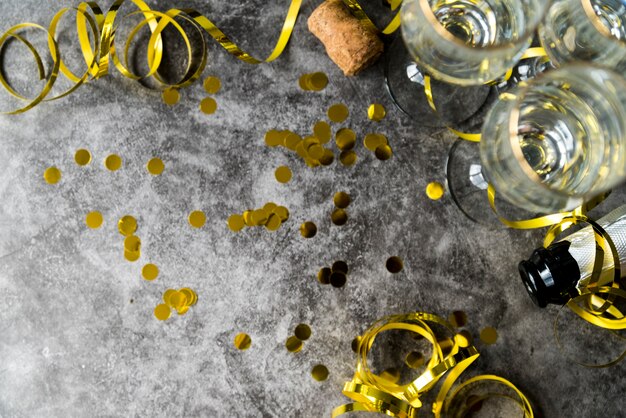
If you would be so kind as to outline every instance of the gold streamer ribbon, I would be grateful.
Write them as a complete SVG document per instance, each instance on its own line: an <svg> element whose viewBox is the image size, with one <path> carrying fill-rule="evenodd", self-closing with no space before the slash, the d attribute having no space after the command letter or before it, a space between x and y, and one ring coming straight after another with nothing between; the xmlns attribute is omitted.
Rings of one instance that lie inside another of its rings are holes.
<svg viewBox="0 0 626 418"><path fill-rule="evenodd" d="M192 46L187 33L175 19L182 19L190 23L199 33L203 30L230 54L240 60L250 64L268 63L278 58L286 47L291 36L301 5L301 0L292 0L275 47L266 59L257 59L244 51L233 42L214 24L205 16L192 9L171 9L165 12L154 11L142 0L116 0L105 14L95 2L82 2L75 9L63 8L53 18L48 28L32 23L24 23L13 26L0 37L0 49L11 38L17 39L29 49L38 68L41 80L46 77L41 56L31 43L17 33L28 28L43 30L48 35L48 47L53 63L51 71L40 93L33 99L26 98L15 90L0 72L0 83L10 95L28 104L5 114L15 114L25 112L43 101L55 100L66 96L88 81L108 75L111 61L125 77L136 80L153 77L160 83L169 87L180 88L190 85L199 78L206 66L206 46L202 35L202 55L199 63L195 67L192 61ZM161 33L171 24L181 36L187 49L188 62L185 74L181 80L174 84L168 84L159 77L157 72L162 62L164 50ZM76 26L79 45L87 68L81 76L77 76L70 70L62 59L56 37L56 31L62 16L70 10L76 11ZM128 69L128 56L132 41L146 24L151 32L147 50L148 72L143 75L137 75ZM119 25L118 11L128 1L137 7L138 11L127 15L121 18L139 14L145 18L130 31L121 58L115 41L116 30ZM70 89L54 97L47 98L58 78L59 72L74 84Z"/></svg>
<svg viewBox="0 0 626 418"><path fill-rule="evenodd" d="M479 354L474 346L461 347L457 338L453 339L453 347L446 354L430 324L434 324L444 329L454 337L455 332L454 327L446 320L438 316L423 312L409 313L411 314L389 316L378 321L364 333L360 340L356 370L353 379L345 384L342 393L354 402L336 407L331 414L331 418L355 411L375 412L398 418L415 418L423 405L420 398L446 376L431 409L437 418L443 415L464 416L467 406L461 406L459 410L451 411L451 405L462 389L480 382L502 385L510 389L516 394L517 398L495 393L491 393L483 397L500 396L514 400L523 412L525 418L533 418L532 408L526 397L510 382L497 376L487 375L479 376L462 383L451 393L452 388L465 369L478 358ZM380 333L389 330L402 330L416 333L432 344L432 356L426 363L426 370L409 384L399 385L373 373L368 367L367 357L376 338Z"/></svg>
<svg viewBox="0 0 626 418"><path fill-rule="evenodd" d="M400 27L401 19L401 15L399 10L389 24L382 30L379 29L366 14L360 5L357 0L343 0L344 4L350 9L352 13L360 22L363 26L375 33L381 32L386 35L392 34L394 32ZM391 0L390 3L391 10L394 11L400 7L402 3L402 0Z"/></svg>

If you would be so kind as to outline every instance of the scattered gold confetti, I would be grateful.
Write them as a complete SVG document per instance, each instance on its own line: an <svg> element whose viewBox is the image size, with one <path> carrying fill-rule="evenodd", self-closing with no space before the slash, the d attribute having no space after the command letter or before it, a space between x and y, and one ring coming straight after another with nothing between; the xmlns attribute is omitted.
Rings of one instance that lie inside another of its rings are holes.
<svg viewBox="0 0 626 418"><path fill-rule="evenodd" d="M163 295L163 298L165 305L172 309L176 310L179 315L183 315L189 311L189 308L195 304L197 300L197 295L192 289L188 288L183 288L178 290L170 289L166 290Z"/></svg>
<svg viewBox="0 0 626 418"><path fill-rule="evenodd" d="M203 86L205 90L208 94L215 94L220 90L221 86L221 82L219 78L214 76L209 76L203 81Z"/></svg>
<svg viewBox="0 0 626 418"><path fill-rule="evenodd" d="M189 288L182 288L178 291L186 296L187 304L190 308L190 306L194 306L196 303L198 298L196 293L191 289Z"/></svg>
<svg viewBox="0 0 626 418"><path fill-rule="evenodd" d="M120 156L115 154L110 154L112 155L107 156L105 160L104 164L107 169L111 171L116 171L121 168L122 164L122 160Z"/></svg>
<svg viewBox="0 0 626 418"><path fill-rule="evenodd" d="M296 353L302 350L303 346L303 342L300 340L295 336L290 336L287 340L285 344L286 348L290 352Z"/></svg>
<svg viewBox="0 0 626 418"><path fill-rule="evenodd" d="M284 131L270 130L266 132L265 138L265 142L267 146L274 147L279 146L284 144L285 137L289 134Z"/></svg>
<svg viewBox="0 0 626 418"><path fill-rule="evenodd" d="M384 118L386 114L386 111L383 105L379 104L371 104L368 109L368 118L371 120L378 122Z"/></svg>
<svg viewBox="0 0 626 418"><path fill-rule="evenodd" d="M325 73L321 72L317 72L309 74L303 74L299 79L299 84L300 88L306 91L321 91L326 87L328 83L328 79Z"/></svg>
<svg viewBox="0 0 626 418"><path fill-rule="evenodd" d="M341 191L334 194L333 201L334 205L338 208L343 209L347 208L350 204L351 203L351 199L348 193Z"/></svg>
<svg viewBox="0 0 626 418"><path fill-rule="evenodd" d="M54 166L47 168L44 172L43 176L45 181L49 184L54 184L58 183L61 179L62 175L60 170L57 167Z"/></svg>
<svg viewBox="0 0 626 418"><path fill-rule="evenodd" d="M327 113L330 120L335 123L339 123L343 122L347 119L349 115L349 111L347 107L343 104L334 104L329 108Z"/></svg>
<svg viewBox="0 0 626 418"><path fill-rule="evenodd" d="M342 209L338 208L332 212L331 216L331 220L334 225L341 226L346 224L348 219L348 217L346 211Z"/></svg>
<svg viewBox="0 0 626 418"><path fill-rule="evenodd" d="M271 230L269 231L274 231L278 230L282 223L279 216L273 213L271 213L268 218L266 223L265 224L266 229Z"/></svg>
<svg viewBox="0 0 626 418"><path fill-rule="evenodd" d="M352 130L348 128L341 128L336 132L335 137L335 141L337 146L340 150L345 151L351 150L354 146L356 142L356 133Z"/></svg>
<svg viewBox="0 0 626 418"><path fill-rule="evenodd" d="M174 289L167 289L163 294L162 300L169 306L169 298L177 291Z"/></svg>
<svg viewBox="0 0 626 418"><path fill-rule="evenodd" d="M121 235L126 236L131 236L136 232L137 228L137 221L133 216L127 215L121 218L118 222L118 229Z"/></svg>
<svg viewBox="0 0 626 418"><path fill-rule="evenodd" d="M454 327L459 328L464 327L467 323L467 316L465 312L461 311L453 311L450 315L448 319L448 320Z"/></svg>
<svg viewBox="0 0 626 418"><path fill-rule="evenodd" d="M74 157L76 163L80 166L84 166L88 165L91 161L92 157L90 152L88 150L84 149L78 149L75 154Z"/></svg>
<svg viewBox="0 0 626 418"><path fill-rule="evenodd" d="M376 158L382 161L385 161L391 158L393 154L391 147L387 144L382 144L384 145L380 145L376 148L375 153Z"/></svg>
<svg viewBox="0 0 626 418"><path fill-rule="evenodd" d="M324 381L328 378L329 372L326 366L320 364L313 366L311 373L312 377L317 381Z"/></svg>
<svg viewBox="0 0 626 418"><path fill-rule="evenodd" d="M495 344L498 338L498 334L495 328L491 327L485 327L480 333L480 339L486 344L490 345Z"/></svg>
<svg viewBox="0 0 626 418"><path fill-rule="evenodd" d="M427 185L426 190L426 194L430 199L435 200L439 200L444 194L444 186L440 183L436 182L432 182Z"/></svg>
<svg viewBox="0 0 626 418"><path fill-rule="evenodd" d="M287 208L283 206L277 206L279 207L275 208L273 212L278 215L282 222L284 222L288 220L289 218L289 212Z"/></svg>
<svg viewBox="0 0 626 418"><path fill-rule="evenodd" d="M339 159L343 166L351 166L355 164L357 159L357 155L354 151L350 150L346 151L342 151L340 154Z"/></svg>
<svg viewBox="0 0 626 418"><path fill-rule="evenodd" d="M330 278L330 282L331 286L338 288L342 287L346 284L347 280L347 278L346 274L340 271L333 271L331 274Z"/></svg>
<svg viewBox="0 0 626 418"><path fill-rule="evenodd" d="M165 89L162 93L162 99L164 103L171 106L176 104L180 101L180 96L179 91L173 88L167 88L169 89Z"/></svg>
<svg viewBox="0 0 626 418"><path fill-rule="evenodd" d="M127 250L124 250L124 257L127 261L131 262L135 262L136 261L140 258L141 254L141 252L139 251L132 252Z"/></svg>
<svg viewBox="0 0 626 418"><path fill-rule="evenodd" d="M156 157L149 160L146 166L148 172L153 175L160 175L163 171L165 167L165 166L163 162L160 158L156 158Z"/></svg>
<svg viewBox="0 0 626 418"><path fill-rule="evenodd" d="M235 214L230 216L228 222L229 228L236 232L240 230L245 226L251 227L256 226L265 226L267 230L274 231L278 230L283 223L289 219L289 213L287 209L272 202L268 202L260 209L244 211L243 215Z"/></svg>
<svg viewBox="0 0 626 418"><path fill-rule="evenodd" d="M159 271L158 267L154 264L149 263L145 265L144 265L142 269L142 276L145 280L150 281L154 280L158 277L159 273Z"/></svg>
<svg viewBox="0 0 626 418"><path fill-rule="evenodd" d="M206 221L206 216L204 212L202 211L197 210L192 212L188 215L188 221L191 226L195 228L201 228L205 225Z"/></svg>
<svg viewBox="0 0 626 418"><path fill-rule="evenodd" d="M395 274L400 272L403 268L403 262L401 258L397 256L392 256L387 259L386 263L386 267L389 272Z"/></svg>
<svg viewBox="0 0 626 418"><path fill-rule="evenodd" d="M201 101L200 105L200 109L203 113L208 114L213 114L217 109L217 103L214 99L210 97L206 97Z"/></svg>
<svg viewBox="0 0 626 418"><path fill-rule="evenodd" d="M454 339L459 346L463 348L469 347L472 343L473 338L472 337L468 330L462 330L462 331L455 335Z"/></svg>
<svg viewBox="0 0 626 418"><path fill-rule="evenodd" d="M416 369L424 365L425 361L424 357L422 353L415 351L411 351L405 358L405 362L409 368Z"/></svg>
<svg viewBox="0 0 626 418"><path fill-rule="evenodd" d="M277 181L284 184L284 183L288 183L291 179L292 177L292 173L289 167L285 166L279 166L275 171L275 177Z"/></svg>
<svg viewBox="0 0 626 418"><path fill-rule="evenodd" d="M171 315L171 311L169 306L165 304L160 304L155 307L154 311L154 315L158 320L163 321L169 319Z"/></svg>
<svg viewBox="0 0 626 418"><path fill-rule="evenodd" d="M305 341L309 339L311 335L311 328L306 324L302 323L298 325L297 325L294 331L294 335L301 341Z"/></svg>
<svg viewBox="0 0 626 418"><path fill-rule="evenodd" d="M380 374L381 378L395 384L396 383L400 380L400 372L398 369L394 368L389 368L385 370Z"/></svg>
<svg viewBox="0 0 626 418"><path fill-rule="evenodd" d="M100 227L102 225L103 221L103 217L101 213L97 211L93 211L89 213L86 216L85 222L88 227L92 229L96 229Z"/></svg>
<svg viewBox="0 0 626 418"><path fill-rule="evenodd" d="M302 223L300 227L300 231L301 235L305 238L311 238L315 236L317 232L317 228L315 224L313 222L307 221L303 223Z"/></svg>
<svg viewBox="0 0 626 418"><path fill-rule="evenodd" d="M334 272L341 272L347 275L349 269L348 265L345 261L339 260L333 263L331 267L331 271Z"/></svg>
<svg viewBox="0 0 626 418"><path fill-rule="evenodd" d="M245 223L244 218L242 215L236 214L234 214L229 217L227 222L228 226L232 231L237 232L241 230L245 227Z"/></svg>
<svg viewBox="0 0 626 418"><path fill-rule="evenodd" d="M388 139L384 135L377 133L370 133L365 135L364 140L364 146L370 151L375 152L378 147L382 145L388 145Z"/></svg>
<svg viewBox="0 0 626 418"><path fill-rule="evenodd" d="M322 284L330 284L330 276L332 272L330 268L326 267L325 267L321 269L320 269L317 275L317 277L318 281Z"/></svg>
<svg viewBox="0 0 626 418"><path fill-rule="evenodd" d="M236 335L234 339L234 343L235 347L239 350L246 350L250 348L251 344L251 338L248 334L244 333L240 333Z"/></svg>
<svg viewBox="0 0 626 418"><path fill-rule="evenodd" d="M329 142L331 137L331 128L329 124L323 121L318 121L314 126L313 130L315 137L319 140L321 144L325 144Z"/></svg>
<svg viewBox="0 0 626 418"><path fill-rule="evenodd" d="M359 351L361 339L362 337L360 336L358 336L354 338L351 343L351 348L355 353Z"/></svg>

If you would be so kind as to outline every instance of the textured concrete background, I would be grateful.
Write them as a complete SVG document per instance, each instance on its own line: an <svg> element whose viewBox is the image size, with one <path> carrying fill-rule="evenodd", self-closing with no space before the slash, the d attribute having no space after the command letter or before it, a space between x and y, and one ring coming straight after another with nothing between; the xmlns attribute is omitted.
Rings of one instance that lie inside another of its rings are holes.
<svg viewBox="0 0 626 418"><path fill-rule="evenodd" d="M540 243L541 233L488 229L465 220L448 197L431 202L422 191L430 181L444 181L445 157L454 140L449 134L414 125L392 106L385 91L382 62L355 78L345 78L326 56L322 46L307 32L305 20L318 2L306 0L289 47L276 63L254 67L232 58L212 42L209 47L210 63L205 73L220 76L224 88L215 96L219 109L212 117L198 111L198 103L205 95L200 82L182 92L179 105L167 108L158 94L117 74L86 85L65 99L41 105L21 116L0 116L0 417L180 416L305 417L324 416L346 400L339 391L354 369L350 340L383 315L421 310L447 315L456 308L469 315L469 329L476 337L483 326L495 326L501 338L492 346L476 343L483 356L463 376L492 372L512 380L529 396L539 417L623 417L624 364L600 370L582 368L564 359L555 346L552 327L557 308L540 310L533 306L518 278L515 264ZM347 104L352 114L347 124L359 134L357 166L310 169L293 155L264 145L264 133L273 127L307 133L335 101ZM251 0L243 2L161 2L155 8L194 7L210 17L239 44L261 57L269 54L288 3ZM270 202L286 205L292 218L276 232L250 228L234 235L224 224L229 215ZM25 20L47 25L56 10L78 2L2 1L2 30ZM195 288L200 299L187 315L159 323L151 312L167 288ZM122 238L116 230L117 219L128 213L137 217L144 250L140 262L130 264L122 258ZM598 333L580 332L575 353L590 359L594 352L602 358L623 348ZM351 268L345 288L322 287L314 278L318 269L342 258ZM37 77L25 51L13 48L5 69L18 86ZM381 163L361 145L363 135L374 130L387 135L396 155ZM335 227L329 220L334 192L345 189L353 198L347 226ZM314 335L296 355L286 352L284 342L298 322L310 323ZM297 80L302 73L324 70L332 81L319 94L299 90ZM367 121L366 110L371 101L385 104L389 116L379 124ZM187 225L187 213L198 208L207 212L208 223L199 231ZM100 230L88 230L83 223L86 212L99 209L106 219ZM152 178L143 167L152 156L160 156L167 166L162 176ZM52 164L63 170L63 181L52 187L43 181L42 172ZM124 159L123 169L111 174L101 164L108 153L118 153ZM294 170L294 179L285 186L274 181L274 169L284 163ZM162 271L158 279L148 283L139 276L144 262L155 262ZM85 169L73 163L74 150L84 147L91 151L95 160ZM405 270L397 275L388 274L383 263L392 254L404 258ZM305 241L297 230L303 220L312 220L320 227L316 237ZM329 366L329 380L319 383L310 378L310 368L319 362ZM241 353L231 344L238 331L252 336L252 348ZM616 193L598 211L603 213L625 200ZM381 359L402 358L405 353L386 353ZM68 19L64 36L72 40ZM12 103L3 95L4 110Z"/></svg>

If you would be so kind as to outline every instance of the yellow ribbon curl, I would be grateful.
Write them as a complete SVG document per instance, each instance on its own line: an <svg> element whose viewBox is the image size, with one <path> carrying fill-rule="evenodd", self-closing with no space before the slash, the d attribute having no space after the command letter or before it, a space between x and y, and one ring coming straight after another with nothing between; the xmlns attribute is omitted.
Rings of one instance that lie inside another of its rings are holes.
<svg viewBox="0 0 626 418"><path fill-rule="evenodd" d="M461 390L476 384L488 382L506 387L515 393L516 397L495 393L491 393L480 399L485 399L492 396L500 396L514 401L523 412L525 418L533 418L532 408L527 398L510 382L500 377L489 375L478 376L460 384L452 393L451 390L462 373L480 355L474 346L462 347L459 343L460 339L454 338L452 348L446 354L430 324L434 324L446 330L451 335L455 334L454 327L447 321L439 316L422 312L385 317L378 321L363 334L359 344L357 365L353 379L345 384L342 393L354 402L334 408L331 414L332 418L354 411L374 412L400 418L415 418L423 405L420 398L429 391L446 375L432 407L435 418L446 416L462 417L471 406L466 404L451 406ZM425 370L421 375L407 384L399 385L373 373L368 367L367 356L378 334L389 330L402 330L416 333L432 344L432 356L426 363Z"/></svg>
<svg viewBox="0 0 626 418"><path fill-rule="evenodd" d="M11 96L28 103L24 106L3 114L16 114L25 112L43 101L55 100L66 96L88 81L108 75L111 62L126 77L136 80L153 77L160 83L168 87L180 88L190 85L199 78L206 66L206 46L202 35L202 54L199 64L194 65L192 61L192 46L186 32L175 19L183 19L190 23L199 33L203 30L229 53L238 59L250 64L268 63L278 58L286 47L291 36L301 5L302 0L292 0L275 47L269 56L263 60L255 58L240 48L206 17L192 9L171 9L165 12L154 11L142 0L116 0L105 14L95 2L83 2L73 9L65 8L56 13L47 29L39 25L31 23L22 23L9 28L0 38L0 49L11 38L17 39L29 49L38 68L40 79L46 78L41 56L31 43L17 33L29 27L47 32L49 52L53 63L52 68L40 93L34 99L28 99L13 89L0 71L0 83ZM165 83L157 73L163 58L163 44L161 34L169 24L173 26L183 39L188 53L187 69L181 80L174 84ZM76 27L79 44L86 66L85 72L80 76L75 75L62 60L56 37L56 31L60 20L70 10L76 11ZM141 29L147 25L151 32L147 52L148 70L146 74L138 75L129 70L128 59L129 51L132 41ZM132 29L121 54L115 42L116 30L121 19L139 14L145 18ZM72 82L73 86L63 93L53 97L48 97L60 73ZM128 1L137 7L137 11L117 19L119 10Z"/></svg>

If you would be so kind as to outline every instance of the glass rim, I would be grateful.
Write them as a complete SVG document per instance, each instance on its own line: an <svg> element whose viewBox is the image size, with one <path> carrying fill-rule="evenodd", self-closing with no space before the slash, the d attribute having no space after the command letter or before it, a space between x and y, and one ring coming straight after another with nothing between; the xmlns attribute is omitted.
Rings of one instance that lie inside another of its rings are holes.
<svg viewBox="0 0 626 418"><path fill-rule="evenodd" d="M583 9L585 14L592 24L595 29L603 36L611 41L624 47L626 47L626 39L619 39L612 35L609 29L604 25L603 25L598 16L594 11L590 0L580 0Z"/></svg>
<svg viewBox="0 0 626 418"><path fill-rule="evenodd" d="M434 29L437 34L447 41L454 44L459 47L469 51L496 52L502 50L507 50L511 49L511 45L517 45L522 44L532 37L542 21L551 2L550 0L544 2L539 4L540 12L537 17L533 20L531 25L527 25L522 35L514 41L504 44L490 45L483 47L473 47L466 44L446 30L436 17L430 5L427 0L417 0L419 6L430 25Z"/></svg>

